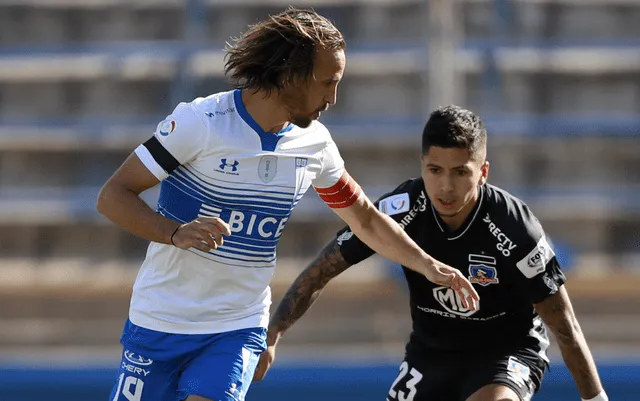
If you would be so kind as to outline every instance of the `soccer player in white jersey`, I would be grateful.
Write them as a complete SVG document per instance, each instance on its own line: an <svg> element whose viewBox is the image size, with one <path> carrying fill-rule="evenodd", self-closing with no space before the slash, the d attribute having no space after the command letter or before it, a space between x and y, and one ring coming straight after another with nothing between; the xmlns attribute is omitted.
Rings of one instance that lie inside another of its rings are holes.
<svg viewBox="0 0 640 401"><path fill-rule="evenodd" d="M179 104L165 120L159 123L153 136L133 152L103 187L98 199L97 209L116 224L151 242L133 288L129 314L121 338L123 349L120 370L109 401L240 401L245 397L265 342L271 299L269 284L275 267L275 248L293 208L310 186L363 241L380 254L426 276L430 281L453 288L470 308L476 309L478 297L470 283L459 271L437 261L420 249L393 220L377 210L345 170L343 161L327 129L317 119L336 99L337 87L345 69L345 43L341 32L316 12L291 8L249 28L227 51L225 70L237 89ZM156 211L150 209L138 194L162 182Z"/></svg>

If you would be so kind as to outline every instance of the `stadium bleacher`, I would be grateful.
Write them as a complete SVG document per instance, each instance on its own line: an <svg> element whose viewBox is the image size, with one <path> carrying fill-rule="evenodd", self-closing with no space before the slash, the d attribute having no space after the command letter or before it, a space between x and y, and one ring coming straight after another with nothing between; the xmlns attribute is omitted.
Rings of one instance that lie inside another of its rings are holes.
<svg viewBox="0 0 640 401"><path fill-rule="evenodd" d="M288 5L291 1L269 0L0 0L0 221L1 273L14 272L16 263L33 268L58 257L63 265L79 259L82 267L68 272L73 275L118 260L125 271L133 273L146 245L108 223L95 212L94 203L100 186L137 144L145 140L176 103L229 88L222 71L224 43L241 32L245 26ZM462 37L454 55L455 72L461 85L458 103L483 115L490 133L491 181L523 197L539 215L553 239L566 244L577 255L575 272L585 265L589 271L640 271L638 224L640 220L640 88L640 1L606 0L503 1L471 0L457 2ZM294 4L313 7L336 22L348 40L348 66L337 104L325 117L350 169L372 198L418 172L420 133L429 109L426 75L433 63L425 46L427 2L416 0L303 0ZM282 240L278 257L304 259L312 255L340 224L311 192L299 205ZM12 345L28 327L18 321L0 343ZM303 242L293 231L318 233ZM114 333L82 321L96 333ZM156 193L151 189L145 198L153 205ZM80 341L62 336L60 343ZM363 332L371 328L371 320L366 321ZM122 305L120 297L109 305ZM24 289L34 282L23 280ZM12 314L0 317L8 322Z"/></svg>

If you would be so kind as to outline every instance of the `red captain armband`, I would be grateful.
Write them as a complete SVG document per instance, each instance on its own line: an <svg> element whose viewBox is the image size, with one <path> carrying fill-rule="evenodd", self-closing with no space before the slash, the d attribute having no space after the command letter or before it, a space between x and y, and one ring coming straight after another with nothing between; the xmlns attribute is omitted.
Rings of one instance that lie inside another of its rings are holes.
<svg viewBox="0 0 640 401"><path fill-rule="evenodd" d="M336 184L328 188L314 188L322 200L331 208L345 208L351 206L356 202L362 191L358 183L350 176L346 170Z"/></svg>

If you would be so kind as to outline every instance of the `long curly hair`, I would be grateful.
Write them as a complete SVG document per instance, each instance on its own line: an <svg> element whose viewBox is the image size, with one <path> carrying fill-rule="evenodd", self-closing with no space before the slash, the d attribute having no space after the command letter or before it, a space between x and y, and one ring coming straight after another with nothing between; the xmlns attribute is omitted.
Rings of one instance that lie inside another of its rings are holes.
<svg viewBox="0 0 640 401"><path fill-rule="evenodd" d="M332 50L346 49L346 43L342 34L329 20L312 10L289 7L283 12L251 26L241 37L235 38L233 44L227 43L225 59L225 74L229 76L232 83L236 88L264 91L269 95L298 79L308 79L314 71L314 56L317 49Z"/></svg>

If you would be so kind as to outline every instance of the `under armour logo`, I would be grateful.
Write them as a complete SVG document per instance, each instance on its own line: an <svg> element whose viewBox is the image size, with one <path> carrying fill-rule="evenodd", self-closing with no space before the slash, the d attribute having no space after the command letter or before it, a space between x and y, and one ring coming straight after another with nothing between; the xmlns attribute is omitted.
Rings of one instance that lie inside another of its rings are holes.
<svg viewBox="0 0 640 401"><path fill-rule="evenodd" d="M237 167L239 164L240 163L236 160L235 159L233 163L227 163L227 159L226 158L222 158L224 159L221 159L220 169L224 170L226 166L227 167L231 167L231 168L233 172L237 171Z"/></svg>

